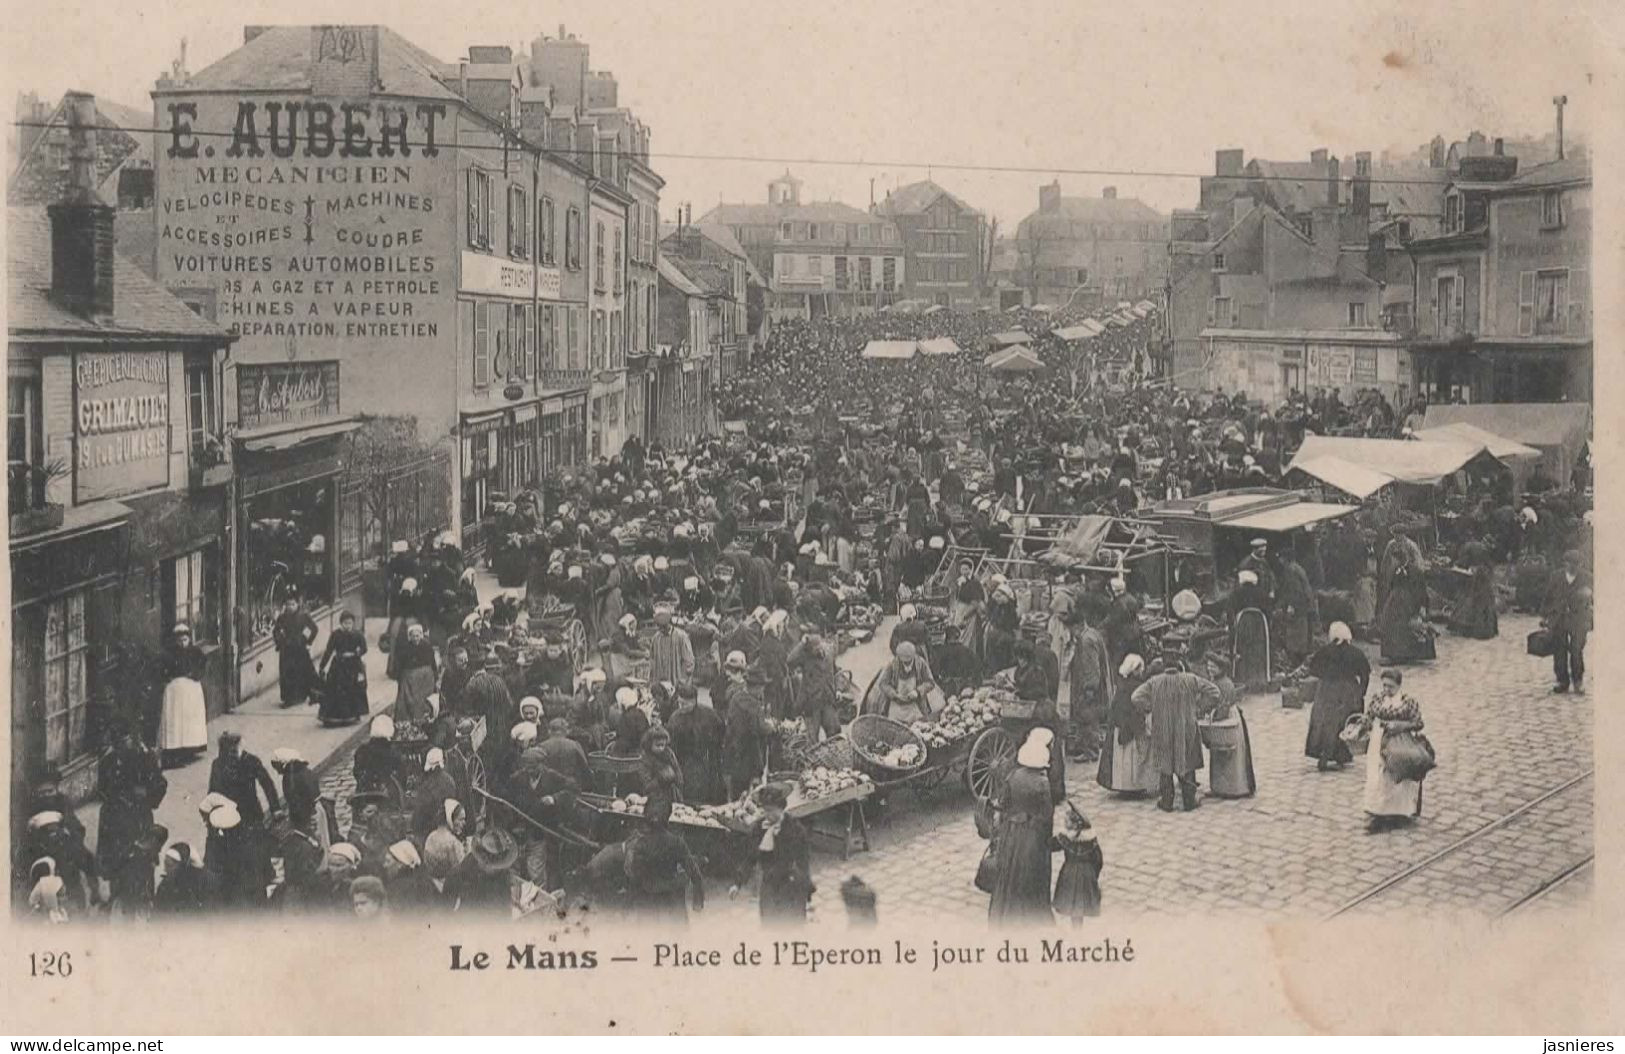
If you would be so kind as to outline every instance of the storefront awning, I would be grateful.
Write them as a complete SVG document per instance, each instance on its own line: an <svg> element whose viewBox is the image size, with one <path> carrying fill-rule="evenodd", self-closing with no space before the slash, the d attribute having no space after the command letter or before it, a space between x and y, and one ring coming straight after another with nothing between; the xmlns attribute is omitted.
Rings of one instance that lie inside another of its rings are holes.
<svg viewBox="0 0 1625 1054"><path fill-rule="evenodd" d="M87 534L119 527L129 519L133 510L128 506L112 499L102 499L64 509L62 525L11 541L10 552L17 553Z"/></svg>
<svg viewBox="0 0 1625 1054"><path fill-rule="evenodd" d="M1221 527L1267 532L1285 532L1301 528L1311 524L1351 514L1357 511L1357 506L1314 502L1301 502L1296 504L1265 510L1222 522Z"/></svg>
<svg viewBox="0 0 1625 1054"><path fill-rule="evenodd" d="M258 453L286 450L306 443L349 433L361 427L361 421L356 418L344 418L311 424L289 425L276 425L237 433L235 439L246 451Z"/></svg>

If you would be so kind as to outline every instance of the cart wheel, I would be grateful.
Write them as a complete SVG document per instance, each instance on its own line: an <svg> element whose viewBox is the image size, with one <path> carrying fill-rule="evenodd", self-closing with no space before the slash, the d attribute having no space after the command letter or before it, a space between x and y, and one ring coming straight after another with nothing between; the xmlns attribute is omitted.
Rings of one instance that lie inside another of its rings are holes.
<svg viewBox="0 0 1625 1054"><path fill-rule="evenodd" d="M571 656L575 673L579 674L584 666L587 647L587 639L586 632L583 622L578 618L570 620L566 627L565 632L568 650Z"/></svg>
<svg viewBox="0 0 1625 1054"><path fill-rule="evenodd" d="M981 733L975 741L967 758L965 770L965 779L967 787L978 802L984 802L991 798L994 790L993 783L995 774L1001 764L1013 757L1016 751L1015 739L1002 728L990 728Z"/></svg>

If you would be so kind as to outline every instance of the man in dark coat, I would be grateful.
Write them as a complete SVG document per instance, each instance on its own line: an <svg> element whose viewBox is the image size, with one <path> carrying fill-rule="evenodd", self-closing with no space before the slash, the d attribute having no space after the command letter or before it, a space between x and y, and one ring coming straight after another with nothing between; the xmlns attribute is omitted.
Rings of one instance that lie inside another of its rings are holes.
<svg viewBox="0 0 1625 1054"><path fill-rule="evenodd" d="M1131 702L1139 711L1149 716L1152 750L1152 764L1158 769L1160 790L1158 807L1164 811L1173 811L1176 780L1186 809L1190 811L1198 807L1196 771L1205 765L1197 723L1198 717L1213 710L1221 702L1221 692L1214 683L1182 669L1177 659L1172 659L1163 672L1152 677L1134 691Z"/></svg>
<svg viewBox="0 0 1625 1054"><path fill-rule="evenodd" d="M1556 681L1553 691L1560 694L1573 690L1577 694L1584 694L1585 666L1583 652L1592 624L1593 585L1591 575L1583 568L1580 553L1576 550L1569 550L1563 554L1563 566L1552 578L1548 586L1543 613L1543 623L1552 635L1554 673Z"/></svg>
<svg viewBox="0 0 1625 1054"><path fill-rule="evenodd" d="M713 707L699 705L695 688L691 685L677 688L677 710L667 725L671 738L672 749L678 760L683 777L683 799L690 804L720 804L724 799L721 760L726 729L723 720Z"/></svg>
<svg viewBox="0 0 1625 1054"><path fill-rule="evenodd" d="M153 812L168 791L157 754L142 743L133 723L124 722L119 729L116 743L98 762L99 787L103 804L99 815L96 859L101 872L109 873L129 857L139 839L148 834L153 824Z"/></svg>
<svg viewBox="0 0 1625 1054"><path fill-rule="evenodd" d="M483 669L471 678L465 690L465 709L468 713L485 717L486 733L480 749L481 759L486 773L507 772L507 756L512 746L511 731L516 715L515 704L501 675L502 661L494 650L486 656Z"/></svg>
<svg viewBox="0 0 1625 1054"><path fill-rule="evenodd" d="M1276 590L1276 576L1268 558L1268 544L1265 538L1254 538L1251 542L1251 553L1238 564L1238 571L1252 571L1257 577L1258 583L1262 588L1265 595L1273 600ZM1268 610L1267 606L1260 610Z"/></svg>

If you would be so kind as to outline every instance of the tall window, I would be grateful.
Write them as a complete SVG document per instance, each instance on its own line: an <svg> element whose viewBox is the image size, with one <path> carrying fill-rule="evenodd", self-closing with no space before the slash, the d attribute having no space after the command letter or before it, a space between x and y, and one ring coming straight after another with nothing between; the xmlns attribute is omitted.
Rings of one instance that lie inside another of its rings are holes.
<svg viewBox="0 0 1625 1054"><path fill-rule="evenodd" d="M582 219L579 209L572 207L567 210L566 220L565 245L566 266L572 270L580 270L582 266L581 253Z"/></svg>
<svg viewBox="0 0 1625 1054"><path fill-rule="evenodd" d="M212 363L206 360L187 362L186 369L189 447L193 460L202 457L208 440L216 435L214 391L212 380Z"/></svg>
<svg viewBox="0 0 1625 1054"><path fill-rule="evenodd" d="M809 270L810 275L816 277L821 277L823 273L823 257L815 255L808 258Z"/></svg>
<svg viewBox="0 0 1625 1054"><path fill-rule="evenodd" d="M617 369L624 367L625 363L624 347L622 341L622 311L613 311L609 317L609 352L610 368Z"/></svg>
<svg viewBox="0 0 1625 1054"><path fill-rule="evenodd" d="M652 283L645 291L646 307L644 319L646 330L646 346L651 350L655 349L657 338L657 289Z"/></svg>
<svg viewBox="0 0 1625 1054"><path fill-rule="evenodd" d="M163 568L164 610L163 625L167 627L183 622L192 628L194 640L199 643L210 643L216 639L216 626L210 601L213 570L209 549L200 549L164 562Z"/></svg>
<svg viewBox="0 0 1625 1054"><path fill-rule="evenodd" d="M780 226L780 239L786 241L793 240L793 224L789 221L783 221Z"/></svg>
<svg viewBox="0 0 1625 1054"><path fill-rule="evenodd" d="M883 262L882 281L884 290L888 292L895 291L896 287L896 257L884 257Z"/></svg>
<svg viewBox="0 0 1625 1054"><path fill-rule="evenodd" d="M84 753L86 748L86 709L88 701L87 676L86 595L82 590L47 603L44 618L43 661L44 708L46 731L46 762L61 765Z"/></svg>
<svg viewBox="0 0 1625 1054"><path fill-rule="evenodd" d="M494 226L494 214L495 204L491 196L491 182L489 174L476 166L467 169L467 223L469 244L474 247L487 249L491 248L491 233Z"/></svg>
<svg viewBox="0 0 1625 1054"><path fill-rule="evenodd" d="M858 289L866 292L873 290L873 272L872 257L864 256L858 258Z"/></svg>
<svg viewBox="0 0 1625 1054"><path fill-rule="evenodd" d="M555 226L554 205L550 198L542 197L538 209L538 226L537 245L538 259L543 264L552 266L555 262Z"/></svg>
<svg viewBox="0 0 1625 1054"><path fill-rule="evenodd" d="M42 506L46 501L45 481L39 469L43 466L43 447L41 401L41 380L38 372L25 366L13 365L8 373L8 454L9 512L19 512Z"/></svg>
<svg viewBox="0 0 1625 1054"><path fill-rule="evenodd" d="M568 368L578 368L581 362L580 347L580 331L581 325L580 314L581 308L573 305L565 310L567 331L566 336L566 352L568 363Z"/></svg>
<svg viewBox="0 0 1625 1054"><path fill-rule="evenodd" d="M508 252L510 256L520 259L528 259L530 222L528 196L523 188L515 186L509 188L508 201Z"/></svg>
<svg viewBox="0 0 1625 1054"><path fill-rule="evenodd" d="M601 292L607 290L606 277L605 226L601 221L594 225L594 289Z"/></svg>
<svg viewBox="0 0 1625 1054"><path fill-rule="evenodd" d="M1435 290L1435 335L1442 337L1460 330L1463 322L1464 298L1465 285L1459 275L1451 274L1436 275Z"/></svg>
<svg viewBox="0 0 1625 1054"><path fill-rule="evenodd" d="M630 211L630 257L633 262L642 262L642 223L643 213L641 204L635 204Z"/></svg>
<svg viewBox="0 0 1625 1054"><path fill-rule="evenodd" d="M1445 198L1444 233L1456 233L1462 231L1464 220L1464 204L1462 195L1458 193L1451 193Z"/></svg>
<svg viewBox="0 0 1625 1054"><path fill-rule="evenodd" d="M1558 228L1564 226L1563 195L1561 191L1550 191L1543 194L1542 201L1542 226L1546 228Z"/></svg>
<svg viewBox="0 0 1625 1054"><path fill-rule="evenodd" d="M613 229L613 272L612 279L614 291L618 294L622 292L624 287L624 274L625 270L622 228L617 224Z"/></svg>
<svg viewBox="0 0 1625 1054"><path fill-rule="evenodd" d="M1232 299L1228 297L1216 297L1212 299L1211 324L1218 328L1230 328L1233 323L1233 314Z"/></svg>
<svg viewBox="0 0 1625 1054"><path fill-rule="evenodd" d="M1535 272L1534 293L1534 335L1557 335L1566 333L1568 329L1569 274L1565 268Z"/></svg>
<svg viewBox="0 0 1625 1054"><path fill-rule="evenodd" d="M1348 325L1352 328L1362 328L1367 325L1366 304L1362 302L1348 302Z"/></svg>

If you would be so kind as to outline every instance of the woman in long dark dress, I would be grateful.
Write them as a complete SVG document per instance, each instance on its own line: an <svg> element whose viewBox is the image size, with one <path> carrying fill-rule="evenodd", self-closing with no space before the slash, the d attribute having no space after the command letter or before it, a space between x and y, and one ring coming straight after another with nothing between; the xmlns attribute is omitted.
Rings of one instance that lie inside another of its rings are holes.
<svg viewBox="0 0 1625 1054"><path fill-rule="evenodd" d="M1422 570L1417 566L1410 549L1402 546L1395 549L1395 561L1379 619L1382 661L1386 664L1435 659L1436 655L1431 632L1426 624L1427 589Z"/></svg>
<svg viewBox="0 0 1625 1054"><path fill-rule="evenodd" d="M427 698L435 693L439 677L439 665L435 649L421 625L409 625L406 643L399 648L396 655L398 671L397 698L394 712L397 719L418 724L427 723L431 717L431 707Z"/></svg>
<svg viewBox="0 0 1625 1054"><path fill-rule="evenodd" d="M285 598L283 610L273 623L273 640L278 653L279 690L283 708L306 703L316 682L316 670L309 650L320 631L308 614L302 609L296 593Z"/></svg>
<svg viewBox="0 0 1625 1054"><path fill-rule="evenodd" d="M1053 732L1040 727L1032 731L1016 755L1016 763L1001 782L992 804L998 819L994 834L995 874L989 907L989 920L992 925L1051 924L1054 920L1051 904L1051 840L1054 803L1047 771L1050 761Z"/></svg>
<svg viewBox="0 0 1625 1054"><path fill-rule="evenodd" d="M1484 547L1475 542L1462 547L1461 562L1469 571L1469 577L1449 611L1447 624L1453 633L1475 639L1494 639L1498 634L1498 616L1491 559Z"/></svg>
<svg viewBox="0 0 1625 1054"><path fill-rule="evenodd" d="M366 673L362 658L369 648L364 636L356 627L356 617L347 610L340 616L339 627L330 635L321 665L325 673L325 689L319 706L318 719L324 725L349 724L357 721L368 713Z"/></svg>
<svg viewBox="0 0 1625 1054"><path fill-rule="evenodd" d="M1349 716L1363 711L1371 670L1369 661L1361 650L1352 643L1352 632L1345 622L1333 622L1328 631L1329 641L1310 657L1306 668L1319 681L1312 707L1304 751L1306 757L1317 759L1319 771L1326 771L1334 766L1340 769L1352 761L1352 754L1339 736Z"/></svg>

